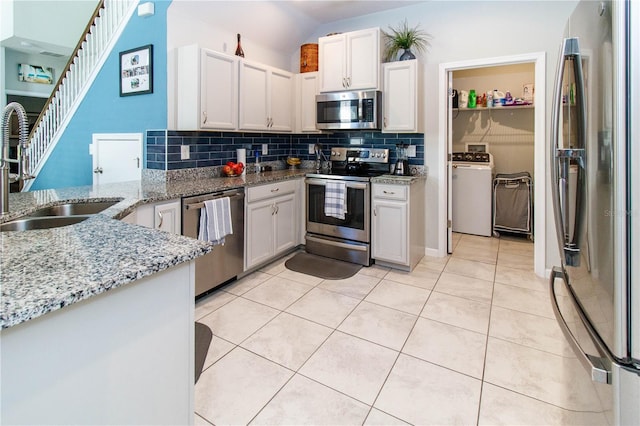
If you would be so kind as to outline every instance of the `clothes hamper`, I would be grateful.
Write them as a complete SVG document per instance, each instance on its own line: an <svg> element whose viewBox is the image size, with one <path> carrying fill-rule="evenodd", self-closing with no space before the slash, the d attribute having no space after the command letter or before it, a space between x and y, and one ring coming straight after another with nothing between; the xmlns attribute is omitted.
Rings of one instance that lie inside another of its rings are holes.
<svg viewBox="0 0 640 426"><path fill-rule="evenodd" d="M527 234L532 241L533 239L533 232L532 183L531 175L527 172L509 174L497 174L494 179L493 184L493 236L500 237L500 231Z"/></svg>

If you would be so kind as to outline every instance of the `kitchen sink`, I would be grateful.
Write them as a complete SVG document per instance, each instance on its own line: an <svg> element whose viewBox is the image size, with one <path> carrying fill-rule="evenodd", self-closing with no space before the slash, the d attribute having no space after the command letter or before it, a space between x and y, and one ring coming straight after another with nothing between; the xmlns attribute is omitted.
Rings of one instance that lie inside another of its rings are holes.
<svg viewBox="0 0 640 426"><path fill-rule="evenodd" d="M89 218L91 215L77 215L75 216L58 216L24 217L0 224L0 232L11 231L22 231L42 229L47 229L60 227L79 223Z"/></svg>
<svg viewBox="0 0 640 426"><path fill-rule="evenodd" d="M28 215L30 217L62 216L90 215L98 213L112 206L121 200L117 200L114 201L77 202L69 203L42 208Z"/></svg>

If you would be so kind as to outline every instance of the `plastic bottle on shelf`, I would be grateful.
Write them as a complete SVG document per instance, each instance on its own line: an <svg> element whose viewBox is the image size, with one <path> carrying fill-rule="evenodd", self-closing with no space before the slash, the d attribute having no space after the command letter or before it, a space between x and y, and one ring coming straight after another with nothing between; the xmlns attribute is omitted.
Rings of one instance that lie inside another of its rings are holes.
<svg viewBox="0 0 640 426"><path fill-rule="evenodd" d="M469 92L468 104L468 108L476 108L477 104L476 90L472 89Z"/></svg>

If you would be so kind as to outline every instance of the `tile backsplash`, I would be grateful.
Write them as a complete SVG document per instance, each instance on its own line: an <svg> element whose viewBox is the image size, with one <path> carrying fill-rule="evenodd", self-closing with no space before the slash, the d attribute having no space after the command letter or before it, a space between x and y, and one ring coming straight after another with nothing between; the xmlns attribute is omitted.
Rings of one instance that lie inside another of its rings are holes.
<svg viewBox="0 0 640 426"><path fill-rule="evenodd" d="M390 152L390 164L395 160L395 144L404 143L416 146L416 157L410 158L410 165L424 165L424 134L400 134L362 131L307 134L243 133L239 132L149 130L146 135L146 168L165 171L193 168L218 166L237 159L236 149L243 148L247 150L246 159L247 163L255 163L257 151L262 162L284 160L289 156L297 157L303 160L315 160L314 154L309 154L309 146L318 143L322 145L324 154L328 156L332 147L339 146L351 146L382 148L388 148ZM185 145L189 147L189 159L182 159L182 150ZM261 155L262 144L267 144L268 155Z"/></svg>

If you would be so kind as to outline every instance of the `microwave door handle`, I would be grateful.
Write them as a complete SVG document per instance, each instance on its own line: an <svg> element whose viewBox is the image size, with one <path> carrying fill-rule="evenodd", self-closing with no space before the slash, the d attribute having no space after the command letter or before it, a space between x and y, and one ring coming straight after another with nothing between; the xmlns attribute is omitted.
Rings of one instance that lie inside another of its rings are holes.
<svg viewBox="0 0 640 426"><path fill-rule="evenodd" d="M359 100L358 98L358 122L363 122L364 113L363 108L364 110L364 101L361 97Z"/></svg>

